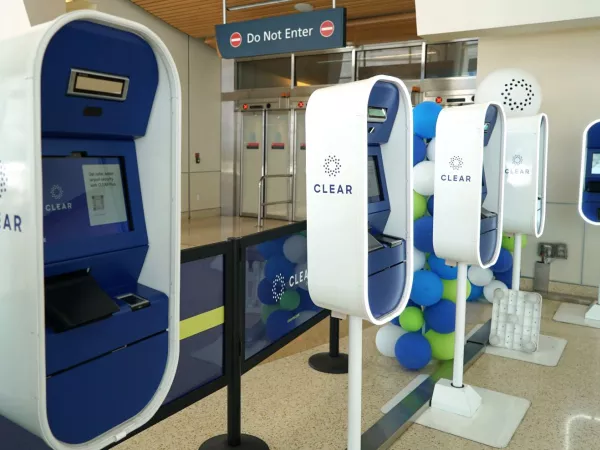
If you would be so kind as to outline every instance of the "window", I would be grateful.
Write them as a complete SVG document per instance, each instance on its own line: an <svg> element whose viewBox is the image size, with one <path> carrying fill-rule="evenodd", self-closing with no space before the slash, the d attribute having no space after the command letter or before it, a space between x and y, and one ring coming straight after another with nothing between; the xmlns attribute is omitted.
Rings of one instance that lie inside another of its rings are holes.
<svg viewBox="0 0 600 450"><path fill-rule="evenodd" d="M477 65L478 41L464 41L462 42L457 42L427 45L426 51L425 78L458 77L465 76L475 76L477 72Z"/></svg>
<svg viewBox="0 0 600 450"><path fill-rule="evenodd" d="M305 86L320 85L339 84L352 81L352 56L351 52L344 52L342 53L334 53L313 55L301 56L296 56L295 61L296 86Z"/></svg>
<svg viewBox="0 0 600 450"><path fill-rule="evenodd" d="M375 75L383 74L397 77L401 79L420 79L421 69L421 65L422 45L415 46L374 50L366 50L357 53L357 61L358 79L360 80L369 78Z"/></svg>
<svg viewBox="0 0 600 450"><path fill-rule="evenodd" d="M236 89L240 90L245 89L253 89L278 87L287 88L291 87L291 57L276 58L244 61L236 62L236 69L237 74L236 83Z"/></svg>

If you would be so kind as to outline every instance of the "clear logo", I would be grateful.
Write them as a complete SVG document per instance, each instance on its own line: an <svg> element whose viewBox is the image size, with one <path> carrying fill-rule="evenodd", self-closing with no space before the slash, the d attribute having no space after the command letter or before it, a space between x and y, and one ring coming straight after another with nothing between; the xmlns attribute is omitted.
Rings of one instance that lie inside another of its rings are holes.
<svg viewBox="0 0 600 450"><path fill-rule="evenodd" d="M286 289L285 282L283 274L279 273L275 277L272 284L272 296L276 303L279 303Z"/></svg>
<svg viewBox="0 0 600 450"><path fill-rule="evenodd" d="M6 192L7 188L8 177L7 176L5 165L0 160L0 200Z"/></svg>
<svg viewBox="0 0 600 450"><path fill-rule="evenodd" d="M462 168L464 164L464 163L461 157L457 156L453 156L450 160L450 164L449 162L451 168L456 171Z"/></svg>
<svg viewBox="0 0 600 450"><path fill-rule="evenodd" d="M52 198L56 200L60 200L63 196L64 192L62 187L56 184L51 187L50 192Z"/></svg>
<svg viewBox="0 0 600 450"><path fill-rule="evenodd" d="M523 157L522 156L517 154L518 155L514 155L512 159L512 163L517 166L521 165L523 161Z"/></svg>
<svg viewBox="0 0 600 450"><path fill-rule="evenodd" d="M340 174L341 168L341 162L339 158L333 155L330 155L325 159L323 167L326 174L331 177L334 177Z"/></svg>
<svg viewBox="0 0 600 450"><path fill-rule="evenodd" d="M454 174L441 174L441 180L447 182L470 182L471 180L470 175ZM449 162L449 166L453 171L457 171L463 168L464 164L463 159L459 156L452 156Z"/></svg>

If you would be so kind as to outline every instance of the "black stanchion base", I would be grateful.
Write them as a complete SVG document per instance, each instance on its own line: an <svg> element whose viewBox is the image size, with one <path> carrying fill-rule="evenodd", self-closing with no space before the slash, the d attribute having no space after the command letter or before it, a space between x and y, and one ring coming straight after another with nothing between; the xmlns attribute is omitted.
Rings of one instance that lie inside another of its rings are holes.
<svg viewBox="0 0 600 450"><path fill-rule="evenodd" d="M228 449L249 450L269 450L269 446L264 441L257 437L249 435L242 434L240 444L236 446L229 445L227 435L222 435L211 438L205 442L200 446L199 450L224 450Z"/></svg>
<svg viewBox="0 0 600 450"><path fill-rule="evenodd" d="M335 374L344 374L348 373L348 355L341 353L337 356L332 356L328 353L319 353L311 356L309 359L309 366L313 369L322 373Z"/></svg>

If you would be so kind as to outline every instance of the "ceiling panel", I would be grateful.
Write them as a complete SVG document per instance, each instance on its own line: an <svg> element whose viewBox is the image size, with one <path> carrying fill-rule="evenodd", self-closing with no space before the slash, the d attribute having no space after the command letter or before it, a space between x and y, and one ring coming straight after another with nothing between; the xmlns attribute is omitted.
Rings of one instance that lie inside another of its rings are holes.
<svg viewBox="0 0 600 450"><path fill-rule="evenodd" d="M346 8L348 21L347 30L347 40L355 44L359 44L413 39L417 37L414 0L339 0L337 6ZM183 32L197 38L212 38L215 34L214 25L222 23L222 1L218 0L130 0L134 3ZM297 13L294 7L295 1L270 5L235 11L228 11L227 22L234 22ZM320 0L304 1L311 4L316 9L332 8L332 1ZM227 4L229 8L257 3L257 0L228 0Z"/></svg>

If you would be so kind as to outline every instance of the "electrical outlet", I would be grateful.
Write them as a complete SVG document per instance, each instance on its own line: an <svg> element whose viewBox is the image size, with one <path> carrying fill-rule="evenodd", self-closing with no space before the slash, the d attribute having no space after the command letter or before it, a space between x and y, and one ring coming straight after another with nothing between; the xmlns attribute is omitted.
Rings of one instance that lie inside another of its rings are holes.
<svg viewBox="0 0 600 450"><path fill-rule="evenodd" d="M538 255L545 259L550 259L548 258L557 259L568 259L568 251L567 244L563 243L540 243L538 246Z"/></svg>

